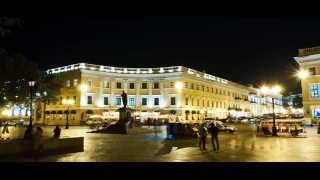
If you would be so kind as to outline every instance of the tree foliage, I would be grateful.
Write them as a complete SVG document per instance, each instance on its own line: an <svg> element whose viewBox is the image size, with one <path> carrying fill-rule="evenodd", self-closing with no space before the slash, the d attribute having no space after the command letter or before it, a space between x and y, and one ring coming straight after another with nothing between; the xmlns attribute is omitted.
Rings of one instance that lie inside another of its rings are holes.
<svg viewBox="0 0 320 180"><path fill-rule="evenodd" d="M8 104L13 105L17 105L24 104L28 103L28 99L30 91L28 90L30 89L28 81L31 79L37 80L36 81L41 79L40 71L36 63L30 61L22 55L16 55L8 57L4 55L4 57L0 59L0 66L1 64L0 73L0 85L1 91L0 95L1 103L0 105L3 106Z"/></svg>
<svg viewBox="0 0 320 180"><path fill-rule="evenodd" d="M39 103L40 102L47 104L49 102L55 103L58 101L58 97L60 94L60 90L62 87L62 80L59 75L48 74L45 72L41 72L41 78L37 85L36 89L37 93L39 93L36 99Z"/></svg>
<svg viewBox="0 0 320 180"><path fill-rule="evenodd" d="M0 37L4 37L6 34L11 33L12 26L13 27L18 26L16 27L21 27L22 21L18 18L0 18Z"/></svg>
<svg viewBox="0 0 320 180"><path fill-rule="evenodd" d="M303 106L302 101L302 97L296 96L297 97L293 98L292 103L293 103L293 107L296 108L302 108Z"/></svg>

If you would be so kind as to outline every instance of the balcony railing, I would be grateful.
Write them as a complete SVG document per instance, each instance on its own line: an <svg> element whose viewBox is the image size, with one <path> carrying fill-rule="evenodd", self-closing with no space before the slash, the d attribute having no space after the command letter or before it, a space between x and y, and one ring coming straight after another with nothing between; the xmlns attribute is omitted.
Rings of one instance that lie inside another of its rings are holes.
<svg viewBox="0 0 320 180"><path fill-rule="evenodd" d="M252 103L256 103L258 102L252 101L249 102Z"/></svg>
<svg viewBox="0 0 320 180"><path fill-rule="evenodd" d="M236 111L243 111L241 110L243 109L240 108L236 109Z"/></svg>
<svg viewBox="0 0 320 180"><path fill-rule="evenodd" d="M228 110L236 110L238 108L229 107Z"/></svg>
<svg viewBox="0 0 320 180"><path fill-rule="evenodd" d="M241 100L241 98L239 97L235 97L235 100Z"/></svg>

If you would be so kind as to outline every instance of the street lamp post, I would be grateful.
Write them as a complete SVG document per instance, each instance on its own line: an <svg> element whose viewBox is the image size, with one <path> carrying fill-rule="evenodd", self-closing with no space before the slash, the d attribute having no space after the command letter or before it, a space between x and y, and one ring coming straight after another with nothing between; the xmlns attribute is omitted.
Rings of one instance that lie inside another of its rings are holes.
<svg viewBox="0 0 320 180"><path fill-rule="evenodd" d="M302 93L304 91L303 84L303 80L306 80L305 85L306 83L306 87L308 87L307 80L307 79L309 76L309 72L305 71L306 70L302 70L298 72L298 77L300 78L301 82ZM311 118L311 122L310 126L313 127L313 123Z"/></svg>
<svg viewBox="0 0 320 180"><path fill-rule="evenodd" d="M274 86L271 90L267 87L263 87L262 89L262 93L266 95L272 95L272 99L273 115L273 123L272 132L272 136L278 136L277 131L275 120L275 111L274 107L275 103L274 100L274 96L279 93L281 89L280 88L279 86Z"/></svg>
<svg viewBox="0 0 320 180"><path fill-rule="evenodd" d="M35 84L36 81L34 80L29 80L30 94L30 117L29 126L29 130L30 136L28 137L31 137L32 133L33 124L32 123L32 117L33 113L32 102L33 101L32 98L33 88Z"/></svg>
<svg viewBox="0 0 320 180"><path fill-rule="evenodd" d="M66 129L69 129L68 117L70 105L74 103L74 100L72 100L66 99L68 100L63 100L63 104L67 104L68 106L68 108L66 116Z"/></svg>

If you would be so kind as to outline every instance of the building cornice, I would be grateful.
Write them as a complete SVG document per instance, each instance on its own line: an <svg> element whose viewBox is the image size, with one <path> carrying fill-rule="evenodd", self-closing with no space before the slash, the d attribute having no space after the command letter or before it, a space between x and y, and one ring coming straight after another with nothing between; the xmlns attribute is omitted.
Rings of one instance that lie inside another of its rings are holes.
<svg viewBox="0 0 320 180"><path fill-rule="evenodd" d="M313 54L315 55L311 55L299 57L294 57L294 58L299 64L303 63L312 62L320 60L320 54Z"/></svg>
<svg viewBox="0 0 320 180"><path fill-rule="evenodd" d="M211 84L220 85L224 85L223 87L227 88L231 86L243 91L245 93L249 91L248 87L235 83L231 81L202 72L189 68L181 66L176 66L153 68L137 68L115 67L107 66L90 64L86 63L78 63L70 65L56 68L49 69L45 72L55 74L75 70L80 70L85 74L89 74L93 76L104 76L123 77L128 78L126 77L145 78L146 76L149 78L175 78L172 76L178 76L182 74L188 74L191 78L192 76L198 79L205 80Z"/></svg>

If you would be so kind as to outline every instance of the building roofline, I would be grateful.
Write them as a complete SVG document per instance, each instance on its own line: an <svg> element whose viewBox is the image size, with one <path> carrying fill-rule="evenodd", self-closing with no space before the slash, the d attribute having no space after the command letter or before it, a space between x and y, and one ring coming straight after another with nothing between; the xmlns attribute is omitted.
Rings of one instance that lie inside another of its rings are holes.
<svg viewBox="0 0 320 180"><path fill-rule="evenodd" d="M158 73L160 74L165 73L180 72L184 72L190 75L192 75L217 82L219 82L223 84L228 84L245 89L249 89L247 86L240 84L215 76L183 66L171 66L167 67L149 68L136 68L122 67L118 67L99 65L92 64L86 63L80 62L82 63L73 64L65 66L54 68L48 69L44 72L55 74L68 71L80 69L90 70L97 71L129 74L149 74Z"/></svg>

